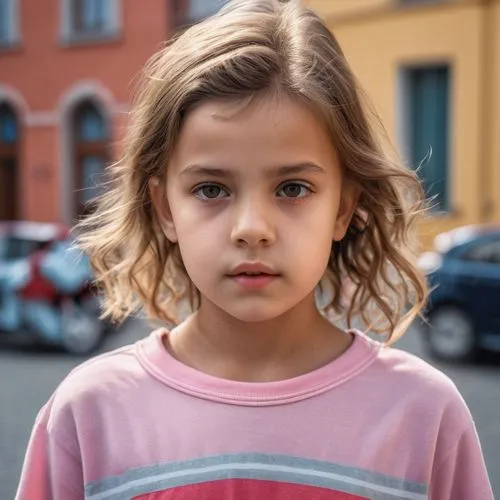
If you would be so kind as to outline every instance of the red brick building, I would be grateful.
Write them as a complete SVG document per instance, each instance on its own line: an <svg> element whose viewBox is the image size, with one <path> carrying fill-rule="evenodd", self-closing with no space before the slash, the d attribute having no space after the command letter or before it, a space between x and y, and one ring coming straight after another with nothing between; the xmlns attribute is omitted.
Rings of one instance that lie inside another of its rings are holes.
<svg viewBox="0 0 500 500"><path fill-rule="evenodd" d="M127 120L132 82L147 59L180 24L196 20L216 10L222 0L0 0L0 220L16 219L71 222L84 208L86 201L96 193L96 183L104 165L117 156L121 131Z"/></svg>

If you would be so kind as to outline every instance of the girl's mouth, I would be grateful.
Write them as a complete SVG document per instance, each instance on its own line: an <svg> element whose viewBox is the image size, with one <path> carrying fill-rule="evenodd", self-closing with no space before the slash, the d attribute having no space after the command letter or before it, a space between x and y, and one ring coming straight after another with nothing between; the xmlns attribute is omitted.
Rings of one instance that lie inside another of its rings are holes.
<svg viewBox="0 0 500 500"><path fill-rule="evenodd" d="M276 274L258 273L248 273L240 273L229 276L231 279L244 288L251 289L261 289L267 287L280 276Z"/></svg>

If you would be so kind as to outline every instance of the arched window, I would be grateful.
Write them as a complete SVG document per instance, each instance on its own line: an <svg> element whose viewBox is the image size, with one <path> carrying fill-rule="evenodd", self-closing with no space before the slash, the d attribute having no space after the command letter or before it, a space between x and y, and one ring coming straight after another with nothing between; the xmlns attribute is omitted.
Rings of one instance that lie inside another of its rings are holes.
<svg viewBox="0 0 500 500"><path fill-rule="evenodd" d="M75 108L73 117L74 161L75 168L74 175L74 184L76 197L75 213L77 217L89 212L92 208L92 201L100 192L103 170L109 159L108 143L109 133L106 121L99 109L90 101L85 101Z"/></svg>
<svg viewBox="0 0 500 500"><path fill-rule="evenodd" d="M18 161L18 151L19 137L18 122L15 114L12 108L6 104L0 104L0 220L15 220L18 215L17 205L18 199L17 187L18 175L17 171Z"/></svg>

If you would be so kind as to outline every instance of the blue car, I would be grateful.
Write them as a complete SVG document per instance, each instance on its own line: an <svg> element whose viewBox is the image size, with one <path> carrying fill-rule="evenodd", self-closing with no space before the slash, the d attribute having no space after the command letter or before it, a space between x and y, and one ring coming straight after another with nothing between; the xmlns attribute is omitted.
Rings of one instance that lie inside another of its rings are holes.
<svg viewBox="0 0 500 500"><path fill-rule="evenodd" d="M438 235L435 240L434 251L423 254L419 262L420 268L426 273L432 289L423 330L427 347L430 354L436 358L448 361L460 361L473 360L479 352L484 350L500 352L500 226L483 225L463 227Z"/></svg>

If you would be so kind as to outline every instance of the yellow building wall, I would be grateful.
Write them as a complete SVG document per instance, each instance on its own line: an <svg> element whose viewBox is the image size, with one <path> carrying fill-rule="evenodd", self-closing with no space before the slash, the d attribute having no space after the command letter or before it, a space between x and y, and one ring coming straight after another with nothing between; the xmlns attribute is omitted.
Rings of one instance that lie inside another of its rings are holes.
<svg viewBox="0 0 500 500"><path fill-rule="evenodd" d="M464 224L481 222L483 216L485 183L481 173L488 155L485 151L485 120L481 118L485 106L483 89L485 64L489 64L484 57L484 25L485 21L484 8L476 2L443 3L409 8L383 9L376 13L345 18L325 17L331 20L333 32L338 39L355 73L380 115L393 142L398 146L398 74L403 65L424 65L442 62L449 62L451 70L450 132L449 145L448 182L450 211L446 214L433 216L422 224L420 231L424 247L429 247L436 234ZM495 115L495 127L500 130L500 101L495 104L499 111ZM488 152L500 159L500 147L496 142L494 149ZM500 12L498 4L495 8L497 26L500 26ZM497 81L500 85L500 68L496 67ZM321 7L320 2L315 1L313 7Z"/></svg>
<svg viewBox="0 0 500 500"><path fill-rule="evenodd" d="M394 3L394 0L306 0L306 4L312 8L323 18L326 19L356 15L363 13L371 12L382 7L389 6Z"/></svg>
<svg viewBox="0 0 500 500"><path fill-rule="evenodd" d="M487 180L490 187L491 215L490 219L500 224L500 1L492 5L487 13L487 18L489 21L490 47L487 59L489 71L488 76L489 87L487 107L488 114L487 121L487 129L489 144L489 155L488 159L490 167L490 174Z"/></svg>

